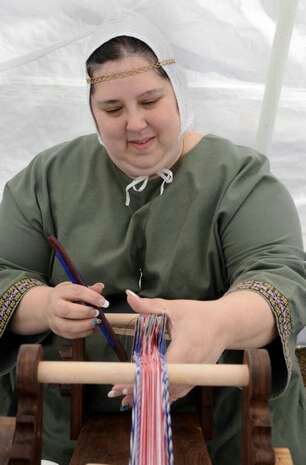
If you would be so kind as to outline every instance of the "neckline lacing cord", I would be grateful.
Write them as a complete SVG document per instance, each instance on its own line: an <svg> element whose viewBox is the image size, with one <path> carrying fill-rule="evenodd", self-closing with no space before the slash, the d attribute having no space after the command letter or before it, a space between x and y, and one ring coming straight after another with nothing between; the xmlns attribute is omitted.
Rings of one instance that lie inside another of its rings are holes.
<svg viewBox="0 0 306 465"><path fill-rule="evenodd" d="M163 169L157 173L163 180L160 190L160 195L162 195L164 191L165 184L169 184L173 182L173 174L171 170L169 169Z"/></svg>
<svg viewBox="0 0 306 465"><path fill-rule="evenodd" d="M137 192L141 192L145 189L147 185L149 180L149 176L139 176L126 186L126 198L125 205L128 206L130 205L130 195L129 190L132 189ZM173 182L173 174L171 170L167 168L163 169L157 173L163 180L163 181L160 188L160 195L162 195L164 191L165 185L165 184L169 184Z"/></svg>
<svg viewBox="0 0 306 465"><path fill-rule="evenodd" d="M128 206L129 206L130 202L130 197L129 190L132 189L137 192L141 192L142 191L146 188L149 178L148 176L140 176L136 178L135 177L131 183L127 185L126 190L126 198L125 205ZM141 184L138 188L137 185L141 183Z"/></svg>

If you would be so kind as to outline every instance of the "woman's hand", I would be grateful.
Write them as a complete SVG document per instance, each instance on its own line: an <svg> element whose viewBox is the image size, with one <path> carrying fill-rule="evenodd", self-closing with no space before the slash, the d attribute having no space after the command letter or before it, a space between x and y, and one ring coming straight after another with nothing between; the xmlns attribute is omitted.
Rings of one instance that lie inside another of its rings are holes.
<svg viewBox="0 0 306 465"><path fill-rule="evenodd" d="M64 282L54 287L50 287L46 285L35 286L27 291L21 300L16 310L10 323L10 328L12 332L22 335L28 335L37 334L51 330L56 334L66 338L72 339L86 336L92 333L98 323L97 318L99 313L95 307L108 307L108 303L101 295L104 285L101 283L96 283L90 287Z"/></svg>
<svg viewBox="0 0 306 465"><path fill-rule="evenodd" d="M63 282L50 289L47 299L47 303L45 311L48 327L57 335L70 339L80 338L85 337L93 333L97 324L101 322L98 318L100 312L93 307L99 307L108 308L108 303L105 298L101 296L104 285L101 283L97 283L89 287L84 286L67 282Z"/></svg>
<svg viewBox="0 0 306 465"><path fill-rule="evenodd" d="M171 338L171 342L168 348L167 355L167 359L168 363L216 363L222 353L225 349L227 343L226 336L222 319L222 312L217 301L174 300L141 298L130 291L127 291L129 305L138 313L151 313L158 314L165 313L168 317L169 326L168 328ZM193 386L170 385L170 399L173 401L187 394ZM131 386L121 385L115 385L112 389L111 397L122 392L123 389L128 392L127 396L122 400L122 404L127 404L131 405L132 395L132 391Z"/></svg>

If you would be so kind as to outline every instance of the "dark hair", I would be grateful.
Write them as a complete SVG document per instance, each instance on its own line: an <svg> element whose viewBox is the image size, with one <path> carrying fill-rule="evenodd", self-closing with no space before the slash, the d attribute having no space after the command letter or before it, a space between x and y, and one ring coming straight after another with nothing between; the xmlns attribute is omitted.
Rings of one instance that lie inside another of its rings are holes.
<svg viewBox="0 0 306 465"><path fill-rule="evenodd" d="M106 42L94 51L89 57L86 62L87 74L92 77L94 71L100 66L108 61L119 60L123 58L134 54L143 56L153 63L158 61L157 57L153 50L144 42L136 38L130 36L122 36L118 36ZM162 67L156 69L156 71L163 79L169 79L168 75Z"/></svg>

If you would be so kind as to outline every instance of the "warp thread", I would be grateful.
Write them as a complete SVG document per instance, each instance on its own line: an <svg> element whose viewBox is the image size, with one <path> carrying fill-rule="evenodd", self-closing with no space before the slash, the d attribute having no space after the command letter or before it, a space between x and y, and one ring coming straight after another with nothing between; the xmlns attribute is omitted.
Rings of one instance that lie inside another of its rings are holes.
<svg viewBox="0 0 306 465"><path fill-rule="evenodd" d="M169 386L166 356L166 327L167 319L166 315L140 315L137 321L134 340L133 357L136 367L136 374L134 388L130 445L130 458L129 465L174 465L169 395Z"/></svg>

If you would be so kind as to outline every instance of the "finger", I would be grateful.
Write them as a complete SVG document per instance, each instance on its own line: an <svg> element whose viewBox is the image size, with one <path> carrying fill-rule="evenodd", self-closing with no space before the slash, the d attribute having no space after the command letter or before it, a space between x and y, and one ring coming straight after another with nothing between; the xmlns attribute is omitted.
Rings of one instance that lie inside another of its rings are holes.
<svg viewBox="0 0 306 465"><path fill-rule="evenodd" d="M121 391L113 390L113 389L107 393L108 398L115 398L120 397L124 395Z"/></svg>
<svg viewBox="0 0 306 465"><path fill-rule="evenodd" d="M132 309L137 313L142 313L146 314L147 313L161 314L165 313L168 314L167 301L164 299L155 298L153 299L140 297L132 291L126 289L127 300Z"/></svg>
<svg viewBox="0 0 306 465"><path fill-rule="evenodd" d="M96 292L100 294L101 294L105 286L104 283L96 283L94 284L89 286L89 289L91 289Z"/></svg>
<svg viewBox="0 0 306 465"><path fill-rule="evenodd" d="M133 384L117 384L112 387L112 390L119 391L117 392L122 392L122 396L123 395L131 394L133 391Z"/></svg>
<svg viewBox="0 0 306 465"><path fill-rule="evenodd" d="M81 332L77 334L70 338L71 339L81 339L92 335L94 330L92 329L89 331Z"/></svg>
<svg viewBox="0 0 306 465"><path fill-rule="evenodd" d="M70 284L63 287L61 295L65 300L76 302L83 302L99 308L108 308L109 302L102 296L97 292L85 286L80 285L76 284Z"/></svg>
<svg viewBox="0 0 306 465"><path fill-rule="evenodd" d="M133 387L133 385L119 384L112 386L112 388L110 392L109 390L108 396L109 398L113 398L121 396L125 396L131 393L132 393Z"/></svg>
<svg viewBox="0 0 306 465"><path fill-rule="evenodd" d="M99 283L95 283L87 287L90 289L100 294L101 294L105 286L104 283L103 283L97 282ZM59 283L56 287L70 286L72 285L74 286L75 284L70 281L66 281ZM88 286L83 286L86 287Z"/></svg>
<svg viewBox="0 0 306 465"><path fill-rule="evenodd" d="M75 339L82 339L85 337L91 336L93 332L93 330L89 331L83 331L79 333L73 334L68 333L66 334L59 334L59 336L63 337L66 339L74 340Z"/></svg>
<svg viewBox="0 0 306 465"><path fill-rule="evenodd" d="M121 406L120 410L126 410L130 408L132 408L133 404L133 396L131 393L123 398L121 402Z"/></svg>
<svg viewBox="0 0 306 465"><path fill-rule="evenodd" d="M53 332L59 336L63 337L63 338L71 340L84 338L89 336L93 334L93 329L92 329L88 331L82 331L77 333L73 333L69 332L65 333L53 331Z"/></svg>
<svg viewBox="0 0 306 465"><path fill-rule="evenodd" d="M73 284L70 282L72 281L62 281L64 282L60 282L59 285L58 283L56 287L61 287Z"/></svg>
<svg viewBox="0 0 306 465"><path fill-rule="evenodd" d="M86 319L97 318L101 315L99 310L82 304L76 303L71 302L63 300L56 308L55 312L56 316L63 319L76 320L82 320Z"/></svg>
<svg viewBox="0 0 306 465"><path fill-rule="evenodd" d="M170 385L169 394L170 399L170 403L174 402L175 401L180 398L184 397L192 390L193 386L183 385Z"/></svg>
<svg viewBox="0 0 306 465"><path fill-rule="evenodd" d="M53 323L51 330L60 336L72 339L80 337L84 337L86 335L93 333L97 324L102 321L98 319L74 320L68 320L61 318L56 318Z"/></svg>

